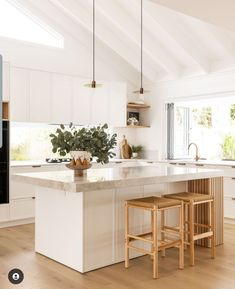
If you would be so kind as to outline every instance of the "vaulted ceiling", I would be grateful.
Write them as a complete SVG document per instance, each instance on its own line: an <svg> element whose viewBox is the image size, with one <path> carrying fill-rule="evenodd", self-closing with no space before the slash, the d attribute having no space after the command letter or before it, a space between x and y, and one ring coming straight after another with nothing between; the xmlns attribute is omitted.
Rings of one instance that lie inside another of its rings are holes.
<svg viewBox="0 0 235 289"><path fill-rule="evenodd" d="M143 70L146 82L154 82L195 76L235 69L235 32L228 31L213 25L180 13L163 6L156 4L157 0L144 0L144 65ZM97 40L100 44L99 49L103 48L103 54L110 58L110 62L112 62L112 55L120 60L120 66L116 69L128 69L137 75L140 69L140 0L96 0L96 34ZM92 30L92 0L20 0L21 3L30 2L34 4L47 14L51 12L51 18L53 18L53 11L58 11L73 24L73 30L69 31L75 38L84 39L85 45L90 45L90 38ZM53 19L61 26L65 25L64 19ZM54 9L48 10L46 5L50 5Z"/></svg>

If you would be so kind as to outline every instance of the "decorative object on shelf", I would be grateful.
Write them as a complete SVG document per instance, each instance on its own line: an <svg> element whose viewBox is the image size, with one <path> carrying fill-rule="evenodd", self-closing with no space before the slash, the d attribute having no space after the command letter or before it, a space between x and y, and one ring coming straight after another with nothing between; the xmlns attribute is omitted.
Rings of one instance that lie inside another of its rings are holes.
<svg viewBox="0 0 235 289"><path fill-rule="evenodd" d="M139 0L141 1L141 24L140 31L141 45L140 55L141 53L140 64L140 72L141 70L140 77L140 89L138 91L134 91L134 93L139 94L139 99L134 103L139 104L145 104L145 101L144 92L148 92L149 91L145 91L143 87L143 0Z"/></svg>
<svg viewBox="0 0 235 289"><path fill-rule="evenodd" d="M85 84L86 87L93 88L101 87L103 85L101 84L97 84L95 78L95 67L96 61L95 56L95 36L96 38L95 31L95 0L93 0L93 11L92 16L93 14L92 21L92 53L92 82L90 83Z"/></svg>
<svg viewBox="0 0 235 289"><path fill-rule="evenodd" d="M134 117L130 117L129 119L128 117L127 124L129 126L138 126L139 125L139 121Z"/></svg>
<svg viewBox="0 0 235 289"><path fill-rule="evenodd" d="M91 167L91 160L95 157L96 162L104 164L109 162L109 159L114 157L115 155L112 150L116 145L117 143L116 139L117 135L115 134L111 135L106 132L108 128L107 123L101 126L86 128L77 129L71 122L67 130L63 124L58 128L54 134L50 134L53 150L52 148L53 153L59 152L60 156L64 156L69 153L71 154L72 160L69 164L65 165L69 168L74 170L76 176L83 176L83 171Z"/></svg>
<svg viewBox="0 0 235 289"><path fill-rule="evenodd" d="M136 145L132 145L131 150L132 148L132 158L138 158L140 152L141 152L143 148L144 147L140 145L134 146Z"/></svg>
<svg viewBox="0 0 235 289"><path fill-rule="evenodd" d="M127 117L128 119L131 118L135 118L139 123L140 119L140 113L135 111L136 112L132 111L128 111L127 113Z"/></svg>
<svg viewBox="0 0 235 289"><path fill-rule="evenodd" d="M124 137L121 145L121 155L123 159L130 159L132 154L132 150L130 145L129 145L127 140L125 136L122 137Z"/></svg>

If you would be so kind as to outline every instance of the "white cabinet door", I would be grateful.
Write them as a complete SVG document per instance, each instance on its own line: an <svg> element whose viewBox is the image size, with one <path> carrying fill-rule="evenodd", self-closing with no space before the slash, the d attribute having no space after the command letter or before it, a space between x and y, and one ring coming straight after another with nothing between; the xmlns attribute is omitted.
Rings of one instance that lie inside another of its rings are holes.
<svg viewBox="0 0 235 289"><path fill-rule="evenodd" d="M96 125L107 123L109 122L109 100L110 102L109 95L109 88L107 83L104 83L102 87L99 87L95 89L93 88L86 88L91 91L91 123L94 124L98 124Z"/></svg>
<svg viewBox="0 0 235 289"><path fill-rule="evenodd" d="M88 88L84 86L85 82L85 81L78 78L73 78L73 83L72 110L72 114L73 118L72 121L74 124L81 125L86 125L91 124L91 101L92 89Z"/></svg>
<svg viewBox="0 0 235 289"><path fill-rule="evenodd" d="M10 90L10 64L8 62L4 62L3 65L3 73L2 77L3 83L3 101L9 101L10 99L10 92L9 94Z"/></svg>
<svg viewBox="0 0 235 289"><path fill-rule="evenodd" d="M114 126L126 126L126 114L127 94L127 87L125 83L111 82L109 85L109 122L108 120L109 125Z"/></svg>
<svg viewBox="0 0 235 289"><path fill-rule="evenodd" d="M10 84L11 90L11 95L10 112L10 116L12 121L25 122L29 121L29 71L25 69L17 68L13 68L11 71L11 86Z"/></svg>
<svg viewBox="0 0 235 289"><path fill-rule="evenodd" d="M3 222L9 221L10 217L10 213L9 204L2 204L4 205L0 205L0 223Z"/></svg>
<svg viewBox="0 0 235 289"><path fill-rule="evenodd" d="M72 78L68 76L59 75L53 74L52 77L52 105L51 109L52 113L52 117L51 122L57 124L68 124L73 121L72 120Z"/></svg>
<svg viewBox="0 0 235 289"><path fill-rule="evenodd" d="M51 74L46 72L36 71L31 71L30 74L30 108L29 113L30 111L30 116L29 118L31 122L51 122Z"/></svg>
<svg viewBox="0 0 235 289"><path fill-rule="evenodd" d="M25 219L29 218L33 218L35 215L35 202L34 198L26 198L28 199L24 199L12 200L10 204L10 219L13 220Z"/></svg>

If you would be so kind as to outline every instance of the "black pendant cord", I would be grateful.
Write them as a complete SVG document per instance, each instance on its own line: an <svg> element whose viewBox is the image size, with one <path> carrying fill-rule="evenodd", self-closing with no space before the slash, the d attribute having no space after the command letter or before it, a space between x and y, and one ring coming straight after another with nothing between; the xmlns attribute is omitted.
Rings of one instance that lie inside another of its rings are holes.
<svg viewBox="0 0 235 289"><path fill-rule="evenodd" d="M143 91L143 0L141 0L141 85L140 92Z"/></svg>
<svg viewBox="0 0 235 289"><path fill-rule="evenodd" d="M93 81L95 81L95 0L93 0Z"/></svg>

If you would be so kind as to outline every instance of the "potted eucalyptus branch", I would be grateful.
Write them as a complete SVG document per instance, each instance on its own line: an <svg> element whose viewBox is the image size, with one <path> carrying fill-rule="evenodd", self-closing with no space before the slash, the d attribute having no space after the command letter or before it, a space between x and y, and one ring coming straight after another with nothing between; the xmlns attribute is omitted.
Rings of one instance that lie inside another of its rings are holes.
<svg viewBox="0 0 235 289"><path fill-rule="evenodd" d="M69 153L71 154L72 160L68 167L75 170L77 175L82 175L82 171L91 167L91 160L95 157L96 162L104 164L109 162L109 159L114 157L116 155L111 150L117 145L116 134L111 135L107 133L108 125L97 126L86 128L77 129L71 122L68 129L63 125L56 129L55 133L51 134L50 135L53 148L52 149L53 153L58 152L62 157Z"/></svg>

